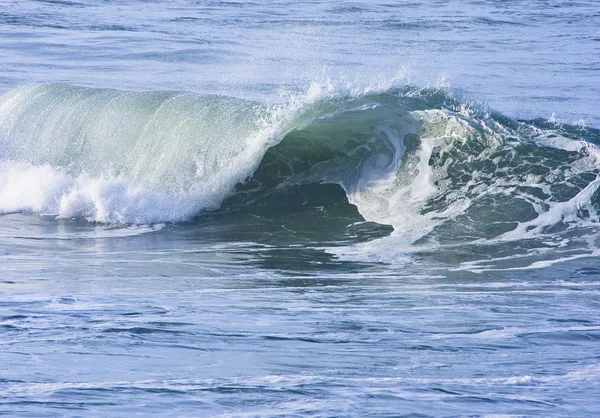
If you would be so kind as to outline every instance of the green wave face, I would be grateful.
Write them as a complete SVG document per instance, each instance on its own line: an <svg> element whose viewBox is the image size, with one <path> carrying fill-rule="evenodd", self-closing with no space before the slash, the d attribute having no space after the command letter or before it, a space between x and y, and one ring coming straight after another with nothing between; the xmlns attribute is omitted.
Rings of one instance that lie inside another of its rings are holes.
<svg viewBox="0 0 600 418"><path fill-rule="evenodd" d="M15 89L0 99L0 133L2 140L2 160L16 160L37 165L46 164L64 169L71 175L108 176L121 177L136 184L167 192L185 192L200 185L219 187L227 174L251 173L251 164L263 150L258 137L265 106L232 98L172 92L144 93L79 88L59 85L36 85Z"/></svg>

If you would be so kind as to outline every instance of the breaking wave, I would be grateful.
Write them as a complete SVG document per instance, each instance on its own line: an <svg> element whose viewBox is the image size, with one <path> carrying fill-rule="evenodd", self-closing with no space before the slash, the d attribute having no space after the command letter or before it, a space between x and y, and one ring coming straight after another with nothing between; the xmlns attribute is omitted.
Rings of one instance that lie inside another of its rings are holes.
<svg viewBox="0 0 600 418"><path fill-rule="evenodd" d="M263 216L278 212L280 205L294 205L297 214L302 211L311 192L325 184L340 185L344 194L331 193L329 199L341 205L353 204L365 220L394 227L390 237L336 251L342 256L350 252L374 259L399 258L399 253L390 254L390 246L402 252L412 249L493 247L493 258L484 250L474 263L460 259L467 268L484 269L484 259L514 258L514 251L503 251L504 243L519 241L525 253L542 253L570 245L568 257L595 253L600 205L600 170L599 131L589 128L559 125L543 120L519 122L468 104L443 90L402 87L382 90L340 93L320 86L284 104L268 105L234 98L175 92L129 92L58 85L34 85L13 89L0 98L0 213L27 212L106 223L143 224L186 221L208 211L263 207ZM321 216L327 218L327 209L320 205Z"/></svg>

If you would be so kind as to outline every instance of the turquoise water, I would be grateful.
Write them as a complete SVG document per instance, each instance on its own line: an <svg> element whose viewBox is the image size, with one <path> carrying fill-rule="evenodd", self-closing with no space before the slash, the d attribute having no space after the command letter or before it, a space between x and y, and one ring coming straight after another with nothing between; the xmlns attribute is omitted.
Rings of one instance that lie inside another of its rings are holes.
<svg viewBox="0 0 600 418"><path fill-rule="evenodd" d="M596 395L600 388L600 191L599 39L600 9L594 2L368 2L86 2L23 1L0 3L0 34L0 413L13 416L449 416L594 416L600 408Z"/></svg>

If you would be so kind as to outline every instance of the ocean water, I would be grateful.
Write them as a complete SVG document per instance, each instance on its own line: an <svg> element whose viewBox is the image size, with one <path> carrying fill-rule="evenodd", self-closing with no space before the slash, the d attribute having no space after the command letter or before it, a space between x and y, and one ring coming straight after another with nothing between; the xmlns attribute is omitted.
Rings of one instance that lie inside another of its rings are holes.
<svg viewBox="0 0 600 418"><path fill-rule="evenodd" d="M595 416L600 413L600 6L596 1L458 1L454 2L332 1L102 1L0 0L0 414L12 416L216 416L220 417Z"/></svg>

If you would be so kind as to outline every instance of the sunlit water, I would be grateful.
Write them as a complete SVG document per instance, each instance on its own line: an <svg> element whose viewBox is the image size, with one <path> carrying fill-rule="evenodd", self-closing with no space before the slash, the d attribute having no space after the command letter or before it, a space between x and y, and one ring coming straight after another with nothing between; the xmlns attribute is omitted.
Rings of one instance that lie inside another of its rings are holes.
<svg viewBox="0 0 600 418"><path fill-rule="evenodd" d="M382 416L533 415L594 416L600 409L600 249L598 227L599 187L600 7L596 2L270 2L138 2L0 1L0 228L0 414L23 416Z"/></svg>

